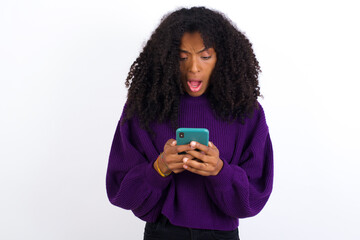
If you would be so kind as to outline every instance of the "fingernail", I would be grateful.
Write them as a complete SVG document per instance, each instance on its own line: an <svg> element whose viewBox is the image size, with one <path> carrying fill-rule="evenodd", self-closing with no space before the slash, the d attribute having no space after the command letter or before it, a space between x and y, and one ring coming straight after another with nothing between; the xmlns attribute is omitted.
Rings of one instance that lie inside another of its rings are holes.
<svg viewBox="0 0 360 240"><path fill-rule="evenodd" d="M188 160L188 158L184 158L183 161L185 164Z"/></svg>
<svg viewBox="0 0 360 240"><path fill-rule="evenodd" d="M196 142L192 141L190 144L192 148L195 148L196 144Z"/></svg>
<svg viewBox="0 0 360 240"><path fill-rule="evenodd" d="M175 145L176 144L176 140L172 142L172 145Z"/></svg>
<svg viewBox="0 0 360 240"><path fill-rule="evenodd" d="M188 168L187 165L183 165L183 168L187 169Z"/></svg>

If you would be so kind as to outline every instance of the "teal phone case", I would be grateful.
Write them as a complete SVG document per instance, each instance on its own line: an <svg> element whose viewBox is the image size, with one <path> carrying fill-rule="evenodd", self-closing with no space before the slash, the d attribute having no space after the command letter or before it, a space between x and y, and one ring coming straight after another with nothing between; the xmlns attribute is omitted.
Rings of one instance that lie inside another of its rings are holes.
<svg viewBox="0 0 360 240"><path fill-rule="evenodd" d="M207 146L208 146L209 138L209 130L205 128L178 128L176 131L176 137L177 145L184 145L188 144L192 141L195 141Z"/></svg>

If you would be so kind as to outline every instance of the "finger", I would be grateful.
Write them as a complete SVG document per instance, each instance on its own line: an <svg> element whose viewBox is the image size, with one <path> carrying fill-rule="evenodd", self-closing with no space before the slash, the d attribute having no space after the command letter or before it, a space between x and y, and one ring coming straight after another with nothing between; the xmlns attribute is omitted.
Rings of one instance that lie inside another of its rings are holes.
<svg viewBox="0 0 360 240"><path fill-rule="evenodd" d="M208 158L204 152L199 152L195 150L190 151L186 152L192 157L188 158L190 159L194 158L200 160L204 162L209 162Z"/></svg>
<svg viewBox="0 0 360 240"><path fill-rule="evenodd" d="M190 168L201 171L208 172L209 174L215 170L215 167L211 164L204 162L200 162L193 160L188 159L184 159L184 166L183 166L185 169L190 167Z"/></svg>
<svg viewBox="0 0 360 240"><path fill-rule="evenodd" d="M176 169L172 171L176 174L177 174L182 172L186 170L187 169L182 168L180 169Z"/></svg>
<svg viewBox="0 0 360 240"><path fill-rule="evenodd" d="M184 169L188 171L192 172L199 175L205 176L209 176L211 175L210 172L202 170L195 168L192 167L188 165L184 165Z"/></svg>
<svg viewBox="0 0 360 240"><path fill-rule="evenodd" d="M190 144L191 148L194 149L198 149L204 152L209 155L213 150L213 149L209 147L195 141L191 141Z"/></svg>
<svg viewBox="0 0 360 240"><path fill-rule="evenodd" d="M192 160L197 158L193 156L187 153L188 154L180 155L176 155L177 162L181 162L182 163L184 158L187 158Z"/></svg>
<svg viewBox="0 0 360 240"><path fill-rule="evenodd" d="M176 154L189 151L189 150L193 150L192 149L189 145L177 145L175 146L170 147L167 149L167 153L174 154Z"/></svg>
<svg viewBox="0 0 360 240"><path fill-rule="evenodd" d="M218 149L217 148L213 143L214 142L209 141L209 147L214 149Z"/></svg>
<svg viewBox="0 0 360 240"><path fill-rule="evenodd" d="M159 157L161 157L160 160L164 162L167 166L171 165L175 163L179 163L180 162L177 158L178 155L176 154L170 154L166 152L162 153L162 156Z"/></svg>
<svg viewBox="0 0 360 240"><path fill-rule="evenodd" d="M173 146L176 145L176 140L172 138L168 140L165 145Z"/></svg>
<svg viewBox="0 0 360 240"><path fill-rule="evenodd" d="M171 138L172 139L169 139L165 144L164 149L164 151L166 147L172 147L176 145L176 140Z"/></svg>
<svg viewBox="0 0 360 240"><path fill-rule="evenodd" d="M172 163L168 165L169 169L173 171L177 169L182 169L184 164L182 161L181 162L173 163Z"/></svg>
<svg viewBox="0 0 360 240"><path fill-rule="evenodd" d="M163 161L169 168L175 168L179 166L182 168L183 160L184 156L185 157L189 159L195 159L192 155L188 154L182 155L178 155L177 153L173 154L167 154L164 152L162 156L162 159L159 160ZM170 167L174 164L180 164L175 167Z"/></svg>
<svg viewBox="0 0 360 240"><path fill-rule="evenodd" d="M193 156L189 155L173 155L172 154L173 158L166 161L168 167L169 165L169 168L174 169L178 168L182 168L183 164L183 159L186 158L191 160L195 160L195 158Z"/></svg>

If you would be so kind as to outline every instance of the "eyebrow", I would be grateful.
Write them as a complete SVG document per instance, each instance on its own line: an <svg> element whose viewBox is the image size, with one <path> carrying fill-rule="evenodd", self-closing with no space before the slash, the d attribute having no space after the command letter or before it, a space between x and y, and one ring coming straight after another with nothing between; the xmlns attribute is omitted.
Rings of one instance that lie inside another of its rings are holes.
<svg viewBox="0 0 360 240"><path fill-rule="evenodd" d="M209 49L205 47L205 48L196 53L197 54L204 52L205 51ZM189 53L191 52L185 51L187 50L180 49L180 52Z"/></svg>

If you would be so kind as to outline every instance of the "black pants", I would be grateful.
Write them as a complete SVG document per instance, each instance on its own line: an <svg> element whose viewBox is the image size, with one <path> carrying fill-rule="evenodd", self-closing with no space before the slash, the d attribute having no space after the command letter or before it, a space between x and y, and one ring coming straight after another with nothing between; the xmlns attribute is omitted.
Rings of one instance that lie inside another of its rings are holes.
<svg viewBox="0 0 360 240"><path fill-rule="evenodd" d="M165 216L161 215L159 219L155 223L151 223L147 222L145 226L144 240L239 240L238 228L232 231L227 231L209 230L188 228L172 225L169 221Z"/></svg>

